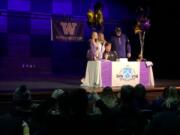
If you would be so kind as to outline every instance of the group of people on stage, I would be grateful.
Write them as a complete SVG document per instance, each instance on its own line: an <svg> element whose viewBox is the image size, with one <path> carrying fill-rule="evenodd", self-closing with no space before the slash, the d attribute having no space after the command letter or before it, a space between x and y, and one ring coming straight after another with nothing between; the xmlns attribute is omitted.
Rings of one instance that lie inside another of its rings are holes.
<svg viewBox="0 0 180 135"><path fill-rule="evenodd" d="M115 35L112 36L110 42L106 41L106 40L103 33L102 32L96 33L98 32L92 32L92 35L90 41L89 39L90 45L89 49L87 53L87 59L90 60L99 60L103 59L113 61L115 61L120 58L130 58L131 56L131 48L129 40L126 35L122 33L122 31L120 27L116 27L115 30Z"/></svg>

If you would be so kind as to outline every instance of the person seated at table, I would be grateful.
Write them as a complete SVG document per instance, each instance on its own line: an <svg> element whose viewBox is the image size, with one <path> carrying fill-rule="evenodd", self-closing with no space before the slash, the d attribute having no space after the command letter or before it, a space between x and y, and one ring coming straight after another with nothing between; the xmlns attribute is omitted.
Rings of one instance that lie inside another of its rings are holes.
<svg viewBox="0 0 180 135"><path fill-rule="evenodd" d="M103 54L103 59L112 61L116 61L116 60L118 57L118 55L116 51L112 51L111 48L112 50L112 44L110 42L106 42L105 45L105 50Z"/></svg>
<svg viewBox="0 0 180 135"><path fill-rule="evenodd" d="M90 48L87 53L87 59L90 60L101 60L102 58L103 51L104 51L101 43L99 42L98 37L98 33L96 32L92 32L92 36L90 40L89 39L90 43Z"/></svg>

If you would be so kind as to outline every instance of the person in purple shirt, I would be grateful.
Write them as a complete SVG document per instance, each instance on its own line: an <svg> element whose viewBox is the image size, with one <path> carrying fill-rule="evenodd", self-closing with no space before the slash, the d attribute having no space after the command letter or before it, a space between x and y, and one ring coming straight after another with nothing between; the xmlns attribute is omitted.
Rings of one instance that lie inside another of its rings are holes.
<svg viewBox="0 0 180 135"><path fill-rule="evenodd" d="M115 35L111 37L111 41L113 50L117 52L119 58L130 58L131 56L131 47L129 41L129 40L125 34L123 34L120 27L116 27L115 31Z"/></svg>

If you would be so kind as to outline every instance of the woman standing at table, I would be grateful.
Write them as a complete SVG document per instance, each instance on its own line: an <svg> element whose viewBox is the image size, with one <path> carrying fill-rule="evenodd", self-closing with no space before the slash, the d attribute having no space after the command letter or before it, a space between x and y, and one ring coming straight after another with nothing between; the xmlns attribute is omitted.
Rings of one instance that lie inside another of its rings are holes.
<svg viewBox="0 0 180 135"><path fill-rule="evenodd" d="M101 43L98 39L98 33L96 32L92 32L92 35L90 41L89 39L90 43L90 48L87 53L87 59L90 60L101 60L102 58L103 53L104 51L103 47Z"/></svg>
<svg viewBox="0 0 180 135"><path fill-rule="evenodd" d="M101 44L102 46L102 52L106 51L105 50L105 45L107 42L105 38L103 33L101 32L99 32L98 35L98 40Z"/></svg>

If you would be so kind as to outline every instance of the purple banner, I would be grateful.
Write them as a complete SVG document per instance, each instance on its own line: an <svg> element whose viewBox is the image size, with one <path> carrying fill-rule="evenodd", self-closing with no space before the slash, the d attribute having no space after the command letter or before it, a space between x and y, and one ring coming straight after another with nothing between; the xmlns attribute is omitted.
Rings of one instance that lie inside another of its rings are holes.
<svg viewBox="0 0 180 135"><path fill-rule="evenodd" d="M51 35L52 33L51 38L52 40L67 41L82 41L83 39L83 33L84 29L83 26L83 22L81 21L79 21L71 19L59 19L53 18L51 24L52 22L51 26L52 24L51 30L52 28Z"/></svg>
<svg viewBox="0 0 180 135"><path fill-rule="evenodd" d="M140 65L140 83L144 85L145 86L149 86L149 81L150 83L149 76L149 68L147 67L145 62L141 62Z"/></svg>
<svg viewBox="0 0 180 135"><path fill-rule="evenodd" d="M110 61L102 61L101 64L101 69L102 83L102 87L111 86L112 86L112 62Z"/></svg>

